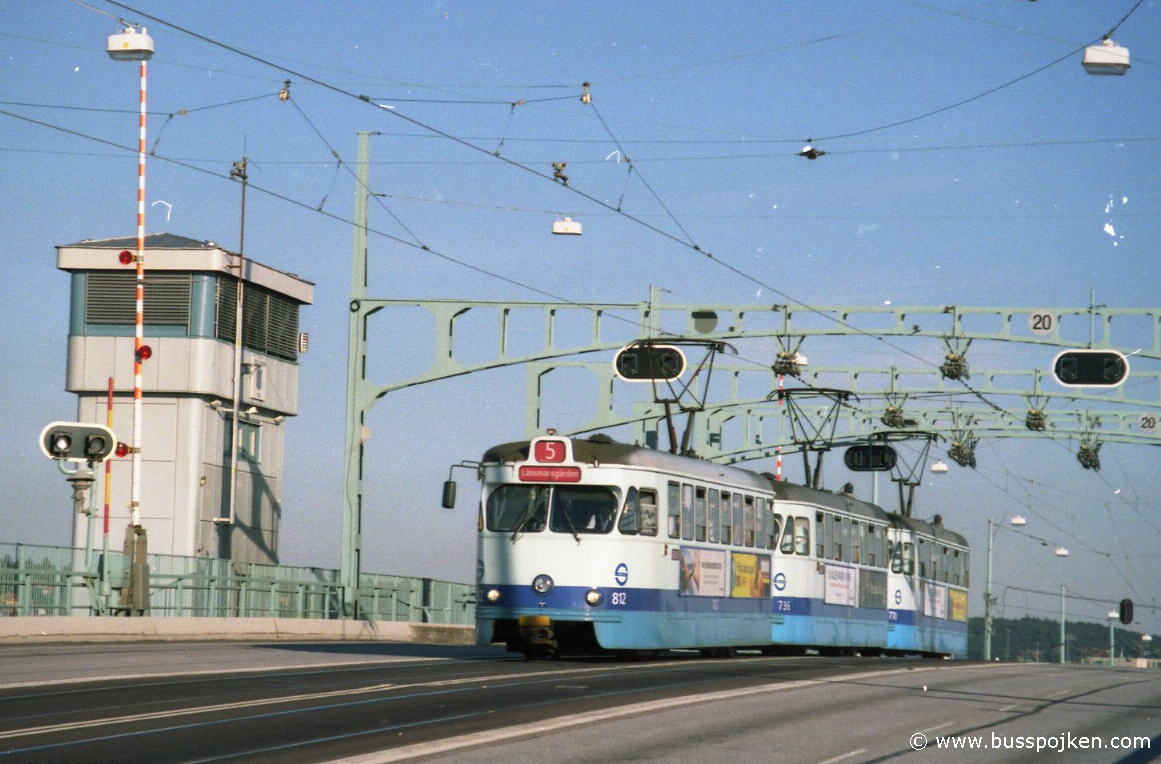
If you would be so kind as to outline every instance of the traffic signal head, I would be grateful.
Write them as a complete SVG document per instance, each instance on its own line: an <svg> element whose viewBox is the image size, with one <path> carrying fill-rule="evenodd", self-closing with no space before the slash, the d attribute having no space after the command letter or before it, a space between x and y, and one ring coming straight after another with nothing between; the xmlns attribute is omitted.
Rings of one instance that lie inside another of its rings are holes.
<svg viewBox="0 0 1161 764"><path fill-rule="evenodd" d="M1056 356L1053 362L1053 374L1060 384L1067 387L1116 387L1123 383L1129 374L1129 365L1125 356L1117 351L1093 349L1063 351Z"/></svg>
<svg viewBox="0 0 1161 764"><path fill-rule="evenodd" d="M1133 622L1133 603L1131 599L1125 598L1119 604L1119 619L1122 624L1128 625Z"/></svg>
<svg viewBox="0 0 1161 764"><path fill-rule="evenodd" d="M63 461L93 463L102 462L112 453L117 441L111 429L97 424L73 422L52 422L42 430L40 441L42 452L51 459Z"/></svg>
<svg viewBox="0 0 1161 764"><path fill-rule="evenodd" d="M897 460L897 455L892 447L882 444L863 444L849 447L844 454L844 464L852 471L887 471L893 469Z"/></svg>
<svg viewBox="0 0 1161 764"><path fill-rule="evenodd" d="M622 349L616 355L614 361L614 369L617 376L625 381L671 381L679 378L685 370L686 361L683 353L678 347L669 345L633 344Z"/></svg>

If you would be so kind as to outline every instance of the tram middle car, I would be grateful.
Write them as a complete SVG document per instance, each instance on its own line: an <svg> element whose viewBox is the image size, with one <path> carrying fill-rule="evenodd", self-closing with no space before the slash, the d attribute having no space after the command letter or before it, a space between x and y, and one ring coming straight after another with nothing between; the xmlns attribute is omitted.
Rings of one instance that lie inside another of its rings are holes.
<svg viewBox="0 0 1161 764"><path fill-rule="evenodd" d="M608 651L643 653L668 649L697 649L708 655L731 655L735 649L759 649L766 653L897 654L962 657L966 650L970 550L964 536L944 528L938 517L931 523L894 514L852 497L773 480L773 476L614 442L600 435L586 440L550 435L489 448L481 463L483 487L479 528L477 639L480 644L499 642L529 657Z"/></svg>

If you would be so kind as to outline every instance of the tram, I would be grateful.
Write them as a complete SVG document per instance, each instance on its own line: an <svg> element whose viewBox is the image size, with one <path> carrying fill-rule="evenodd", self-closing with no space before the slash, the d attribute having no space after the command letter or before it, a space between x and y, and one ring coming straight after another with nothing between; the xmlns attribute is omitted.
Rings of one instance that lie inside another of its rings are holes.
<svg viewBox="0 0 1161 764"><path fill-rule="evenodd" d="M851 496L778 481L773 476L613 441L604 436L576 439L551 434L488 449L479 467L483 487L479 518L477 632L479 644L504 643L508 649L533 658L584 652L643 654L669 649L696 649L707 655L728 656L740 649L793 654L813 650L823 654L917 654L933 657L962 657L966 651L970 548L963 536L944 527L939 516L928 522L895 514Z"/></svg>

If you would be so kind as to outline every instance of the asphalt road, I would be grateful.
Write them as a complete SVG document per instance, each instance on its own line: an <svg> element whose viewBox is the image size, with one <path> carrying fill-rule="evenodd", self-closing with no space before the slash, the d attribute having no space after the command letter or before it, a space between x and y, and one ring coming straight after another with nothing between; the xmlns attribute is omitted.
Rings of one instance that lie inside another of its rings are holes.
<svg viewBox="0 0 1161 764"><path fill-rule="evenodd" d="M13 646L0 648L0 761L183 761L374 762L414 758L460 761L720 761L733 758L766 761L866 761L907 755L956 760L1025 761L1033 746L1056 747L1070 761L1142 760L1161 749L1161 672L1028 664L983 665L960 662L883 659L744 656L726 661L673 652L649 661L586 660L526 661L492 649L361 643L212 645L192 644ZM1101 750L1067 748L1088 737L1101 739Z"/></svg>

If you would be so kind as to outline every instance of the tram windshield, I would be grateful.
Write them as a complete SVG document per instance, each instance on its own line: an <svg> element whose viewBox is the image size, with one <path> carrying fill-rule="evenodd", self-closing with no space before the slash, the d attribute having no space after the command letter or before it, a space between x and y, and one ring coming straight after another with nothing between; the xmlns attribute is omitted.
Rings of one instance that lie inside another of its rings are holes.
<svg viewBox="0 0 1161 764"><path fill-rule="evenodd" d="M520 533L535 533L543 531L547 524L553 532L573 534L604 534L612 531L617 510L617 499L611 489L599 486L506 484L499 487L489 495L486 510L486 526L489 531Z"/></svg>

